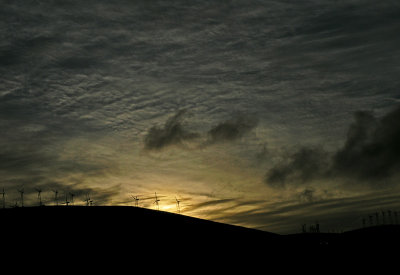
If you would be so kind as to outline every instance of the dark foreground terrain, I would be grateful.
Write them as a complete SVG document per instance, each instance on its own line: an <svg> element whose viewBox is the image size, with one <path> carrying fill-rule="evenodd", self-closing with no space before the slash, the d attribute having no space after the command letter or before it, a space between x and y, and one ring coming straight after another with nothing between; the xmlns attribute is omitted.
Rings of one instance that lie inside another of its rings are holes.
<svg viewBox="0 0 400 275"><path fill-rule="evenodd" d="M157 258L167 257L179 259L183 257L194 257L217 258L226 257L232 259L241 259L245 257L260 260L290 257L321 257L325 252L339 251L343 252L374 247L382 248L384 252L391 247L397 249L400 243L400 225L377 226L338 234L314 233L283 235L215 222L164 212L132 207L114 207L48 206L46 207L32 207L5 209L0 209L0 231L3 239L2 244L4 253L47 255L60 255L64 253L72 253L76 255L102 255L132 257L140 255L146 255Z"/></svg>

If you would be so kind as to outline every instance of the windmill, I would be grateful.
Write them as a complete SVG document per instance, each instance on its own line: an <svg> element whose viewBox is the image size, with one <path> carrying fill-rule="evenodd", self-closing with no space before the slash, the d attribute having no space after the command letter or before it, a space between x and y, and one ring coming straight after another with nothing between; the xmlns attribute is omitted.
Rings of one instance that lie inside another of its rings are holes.
<svg viewBox="0 0 400 275"><path fill-rule="evenodd" d="M58 190L53 190L53 191L55 194L55 203L57 207L58 205Z"/></svg>
<svg viewBox="0 0 400 275"><path fill-rule="evenodd" d="M395 223L396 224L398 224L398 220L397 211L394 211ZM3 190L3 192L4 192L4 191Z"/></svg>
<svg viewBox="0 0 400 275"><path fill-rule="evenodd" d="M90 206L91 198L90 200L90 195L88 194L86 194L86 199L84 201L86 202L86 206Z"/></svg>
<svg viewBox="0 0 400 275"><path fill-rule="evenodd" d="M41 195L42 190L39 188L35 188L35 189L38 193L39 206L42 206L42 202Z"/></svg>
<svg viewBox="0 0 400 275"><path fill-rule="evenodd" d="M140 199L139 200L138 196L135 196L131 195L131 196L135 202L135 207L138 207L138 203Z"/></svg>
<svg viewBox="0 0 400 275"><path fill-rule="evenodd" d="M385 221L385 213L386 212L382 211L382 224L383 224L387 223Z"/></svg>
<svg viewBox="0 0 400 275"><path fill-rule="evenodd" d="M74 205L74 198L75 194L70 192L69 195L70 193L71 200L71 204Z"/></svg>
<svg viewBox="0 0 400 275"><path fill-rule="evenodd" d="M68 195L69 194L65 193L65 205L68 206L70 202L69 200L68 202Z"/></svg>
<svg viewBox="0 0 400 275"><path fill-rule="evenodd" d="M393 211L389 210L386 212L388 212L389 222L389 224L393 224L391 213Z"/></svg>
<svg viewBox="0 0 400 275"><path fill-rule="evenodd" d="M22 188L23 189L18 189L19 194L20 192L21 202L21 207L24 207L24 196L23 198L24 194L24 189Z"/></svg>
<svg viewBox="0 0 400 275"><path fill-rule="evenodd" d="M373 224L373 216L371 215L369 215L369 221L371 227Z"/></svg>
<svg viewBox="0 0 400 275"><path fill-rule="evenodd" d="M160 201L157 196L156 191L155 194L155 199L154 203L156 204L157 208L158 211L159 209L159 201Z"/></svg>
<svg viewBox="0 0 400 275"><path fill-rule="evenodd" d="M176 201L177 210L180 215L180 200L177 199L177 197L175 197Z"/></svg>
<svg viewBox="0 0 400 275"><path fill-rule="evenodd" d="M376 225L379 225L379 213L377 212L375 213L376 221Z"/></svg>
<svg viewBox="0 0 400 275"><path fill-rule="evenodd" d="M1 195L2 193L2 206L4 210L5 207L5 193L4 186Z"/></svg>

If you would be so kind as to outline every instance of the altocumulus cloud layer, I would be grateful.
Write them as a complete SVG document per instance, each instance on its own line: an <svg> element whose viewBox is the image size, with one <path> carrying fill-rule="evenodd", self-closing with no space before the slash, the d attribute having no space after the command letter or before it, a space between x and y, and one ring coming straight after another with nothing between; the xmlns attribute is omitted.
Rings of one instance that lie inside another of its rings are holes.
<svg viewBox="0 0 400 275"><path fill-rule="evenodd" d="M179 1L50 1L0 1L0 146L0 177L9 195L8 205L13 205L18 199L17 188L24 188L34 204L35 186L47 190L50 203L53 189L82 194L91 193L98 203L125 203L129 193L153 194L155 190L173 197L178 192L187 200L187 213L257 227L291 230L310 213L327 213L339 219L340 201L349 210L354 196L354 209L362 210L363 195L374 206L377 186L397 195L396 172L398 168L398 123L400 44L400 4L396 1L351 0L347 1ZM299 202L305 206L289 219L279 219L286 212L288 216ZM381 192L378 197L388 206L395 204ZM313 205L309 207L304 204L318 202L324 206Z"/></svg>

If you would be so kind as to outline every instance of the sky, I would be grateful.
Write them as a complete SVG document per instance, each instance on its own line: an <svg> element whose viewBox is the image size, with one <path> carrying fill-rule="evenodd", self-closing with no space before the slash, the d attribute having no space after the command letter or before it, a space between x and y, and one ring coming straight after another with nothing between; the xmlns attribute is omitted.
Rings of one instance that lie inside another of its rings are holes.
<svg viewBox="0 0 400 275"><path fill-rule="evenodd" d="M88 194L95 205L135 205L132 196L139 196L139 206L155 209L154 196L157 191L160 210L177 213L177 198L181 214L284 234L301 232L301 224L319 223L322 231L340 231L360 227L362 218L376 212L400 210L400 77L400 3L395 0L380 1L364 0L300 0L142 1L0 0L0 188L4 187L7 208L22 204L18 190L24 190L24 206L38 206L38 189L44 204L53 205L58 190L58 204L74 198L74 205L84 205Z"/></svg>

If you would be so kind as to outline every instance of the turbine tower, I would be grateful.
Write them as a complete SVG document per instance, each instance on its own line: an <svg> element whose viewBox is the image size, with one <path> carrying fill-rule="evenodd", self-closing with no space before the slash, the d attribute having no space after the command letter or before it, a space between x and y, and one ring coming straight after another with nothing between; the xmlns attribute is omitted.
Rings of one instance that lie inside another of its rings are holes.
<svg viewBox="0 0 400 275"><path fill-rule="evenodd" d="M53 191L55 194L55 203L57 207L58 205L58 190L53 190Z"/></svg>
<svg viewBox="0 0 400 275"><path fill-rule="evenodd" d="M90 206L90 202L91 202L89 193L87 194L86 195L86 199L83 201L86 201L86 206Z"/></svg>
<svg viewBox="0 0 400 275"><path fill-rule="evenodd" d="M69 195L70 193L71 200L71 204L74 205L74 198L75 194L70 192Z"/></svg>
<svg viewBox="0 0 400 275"><path fill-rule="evenodd" d="M138 201L141 200L137 197L139 196L135 196L131 195L131 196L135 202L135 207L138 207Z"/></svg>
<svg viewBox="0 0 400 275"><path fill-rule="evenodd" d="M5 207L5 191L3 186L2 193L1 192L2 196L2 206L4 210Z"/></svg>
<svg viewBox="0 0 400 275"><path fill-rule="evenodd" d="M42 202L41 195L42 190L39 188L35 188L35 189L38 193L39 206L42 206Z"/></svg>
<svg viewBox="0 0 400 275"><path fill-rule="evenodd" d="M388 212L389 222L389 224L393 224L391 213L393 211L389 210L386 212Z"/></svg>
<svg viewBox="0 0 400 275"><path fill-rule="evenodd" d="M21 201L21 207L24 207L24 189L22 188L23 189L19 189L18 192L20 193Z"/></svg>
<svg viewBox="0 0 400 275"><path fill-rule="evenodd" d="M176 201L177 210L180 215L180 200L177 199L177 197L175 197Z"/></svg>
<svg viewBox="0 0 400 275"><path fill-rule="evenodd" d="M65 193L65 205L68 206L69 206L70 201L69 203L68 199L68 195L69 194Z"/></svg>
<svg viewBox="0 0 400 275"><path fill-rule="evenodd" d="M154 203L156 204L157 208L158 211L159 209L159 201L160 201L157 196L156 191L155 194L155 199Z"/></svg>

